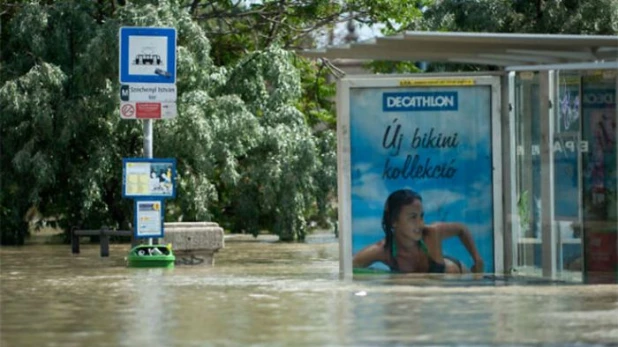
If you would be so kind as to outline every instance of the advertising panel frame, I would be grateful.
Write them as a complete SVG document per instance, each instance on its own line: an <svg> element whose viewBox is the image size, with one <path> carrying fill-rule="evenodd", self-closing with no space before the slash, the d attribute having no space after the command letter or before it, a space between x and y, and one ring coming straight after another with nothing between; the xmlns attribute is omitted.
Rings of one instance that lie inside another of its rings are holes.
<svg viewBox="0 0 618 347"><path fill-rule="evenodd" d="M469 74L437 75L423 74L423 78L409 75L370 76L352 76L341 79L337 82L337 161L338 207L340 270L340 278L350 280L353 276L352 255L352 198L350 112L350 90L357 88L407 88L416 86L423 87L451 87L484 86L490 87L491 148L492 152L491 162L492 166L493 223L494 273L504 273L504 256L503 191L502 158L501 84L501 77L490 73L481 75Z"/></svg>
<svg viewBox="0 0 618 347"><path fill-rule="evenodd" d="M139 198L134 200L134 238L164 238L165 199L150 198ZM141 234L140 230L149 226L153 226L153 224L156 224L156 233L144 234L146 235ZM151 204L155 207L152 212L148 215L148 211L142 213L139 206L147 204ZM154 221L149 223L148 220L154 218Z"/></svg>
<svg viewBox="0 0 618 347"><path fill-rule="evenodd" d="M125 198L148 199L170 199L176 197L176 165L177 163L175 158L123 158L122 163L123 180L122 181L122 197ZM171 174L166 178L170 180L169 184L170 192L163 194L147 194L131 193L127 191L129 186L128 181L127 167L131 164L150 164L149 168L152 169L154 165L164 166L171 169Z"/></svg>
<svg viewBox="0 0 618 347"><path fill-rule="evenodd" d="M582 161L582 171L590 175L582 175L582 183L581 190L582 198L580 207L582 215L581 225L582 231L582 256L583 260L582 273L584 283L596 284L607 283L618 283L618 233L615 220L618 209L617 204L614 212L610 212L611 202L607 200L607 196L601 199L600 204L606 213L594 212L593 206L598 204L594 202L597 188L600 196L605 195L613 190L614 200L616 192L616 174L602 178L598 181L594 162L600 160L603 167L601 171L603 177L608 172L607 161L612 159L603 154L598 158L599 149L604 146L598 140L592 125L600 122L599 115L613 108L613 112L609 113L615 120L618 115L618 70L612 69L581 71L581 124L580 131L581 137L587 139L589 145L587 155ZM612 96L613 100L601 102L600 105L593 105L588 99L588 95L593 95L601 91L607 91L614 89L613 93L606 93ZM616 150L616 140L614 134L612 150L616 153L615 165L618 160L618 150ZM601 149L601 153L606 151Z"/></svg>

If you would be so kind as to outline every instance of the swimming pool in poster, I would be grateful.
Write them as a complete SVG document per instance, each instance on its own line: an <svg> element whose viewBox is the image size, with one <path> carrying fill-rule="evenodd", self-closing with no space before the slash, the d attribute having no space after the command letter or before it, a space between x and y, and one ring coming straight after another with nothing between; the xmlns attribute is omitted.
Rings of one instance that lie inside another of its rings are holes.
<svg viewBox="0 0 618 347"><path fill-rule="evenodd" d="M465 224L471 232L477 248L485 264L484 272L494 272L494 211L492 169L492 90L488 84L464 87L380 88L351 88L349 92L351 212L352 255L363 248L384 238L382 219L385 201L392 192L402 189L410 189L422 196L425 224L444 222L459 222ZM443 241L443 253L459 260L469 268L474 264L471 257L458 238L454 237ZM383 263L373 263L372 268L388 269Z"/></svg>

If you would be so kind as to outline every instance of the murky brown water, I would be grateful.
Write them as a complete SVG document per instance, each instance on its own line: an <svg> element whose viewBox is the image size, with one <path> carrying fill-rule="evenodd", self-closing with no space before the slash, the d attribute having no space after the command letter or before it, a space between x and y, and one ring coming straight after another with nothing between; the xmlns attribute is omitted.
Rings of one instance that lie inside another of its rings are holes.
<svg viewBox="0 0 618 347"><path fill-rule="evenodd" d="M513 281L495 281L486 279L372 275L360 277L351 282L338 280L338 246L332 236L312 237L307 244L284 244L272 242L272 238L227 240L225 249L218 253L215 267L178 266L172 270L126 268L124 260L129 245L112 245L110 258L99 258L97 245L83 245L81 255L71 255L69 246L42 245L0 249L0 338L1 346L188 346L229 345L295 346L350 345L489 345L552 344L607 345L618 342L618 285L544 285Z"/></svg>

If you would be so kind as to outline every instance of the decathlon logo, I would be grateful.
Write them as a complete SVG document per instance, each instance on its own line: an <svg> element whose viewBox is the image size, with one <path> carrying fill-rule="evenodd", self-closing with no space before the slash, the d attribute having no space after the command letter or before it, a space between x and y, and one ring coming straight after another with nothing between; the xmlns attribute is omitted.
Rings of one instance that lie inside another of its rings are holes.
<svg viewBox="0 0 618 347"><path fill-rule="evenodd" d="M454 111L458 110L458 92L400 92L398 93L383 93L383 112L424 111Z"/></svg>

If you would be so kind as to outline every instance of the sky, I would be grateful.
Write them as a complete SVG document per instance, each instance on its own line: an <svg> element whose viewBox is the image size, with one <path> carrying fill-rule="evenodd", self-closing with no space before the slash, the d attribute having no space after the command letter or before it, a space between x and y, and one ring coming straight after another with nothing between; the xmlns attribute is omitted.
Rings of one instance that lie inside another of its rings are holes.
<svg viewBox="0 0 618 347"><path fill-rule="evenodd" d="M384 26L383 24L370 26L365 24L357 23L356 30L358 34L358 41L363 41L368 40L372 38L384 36L382 35L381 30ZM332 45L339 45L344 43L343 38L348 34L347 26L347 22L338 23L335 28L335 40ZM328 36L325 31L321 35L317 35L318 37L316 39L317 48L321 48L327 46L328 42Z"/></svg>

